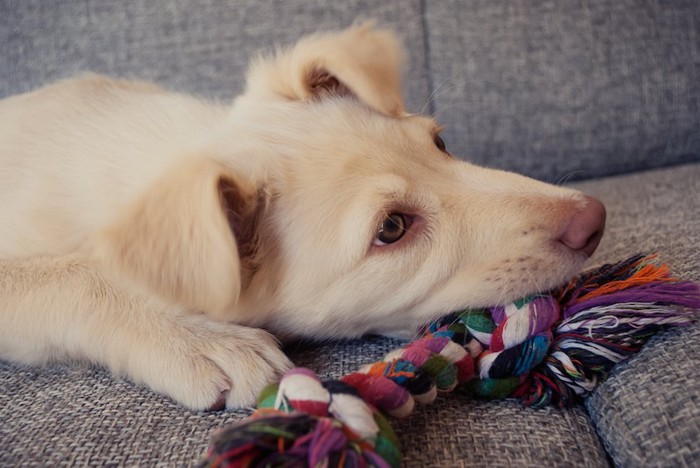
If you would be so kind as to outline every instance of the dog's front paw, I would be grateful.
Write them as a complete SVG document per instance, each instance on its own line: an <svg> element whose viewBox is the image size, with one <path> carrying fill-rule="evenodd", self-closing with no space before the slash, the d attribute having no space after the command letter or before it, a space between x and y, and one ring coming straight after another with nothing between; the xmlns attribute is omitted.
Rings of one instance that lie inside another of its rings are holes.
<svg viewBox="0 0 700 468"><path fill-rule="evenodd" d="M144 383L160 393L164 393L183 405L196 410L206 410L243 407L253 405L257 394L267 385L277 380L283 372L291 367L291 362L279 348L279 344L273 336L263 330L236 325L212 322L202 317L179 317L176 326L147 335L146 342L136 345L142 350L138 359L130 359L128 373L134 379Z"/></svg>

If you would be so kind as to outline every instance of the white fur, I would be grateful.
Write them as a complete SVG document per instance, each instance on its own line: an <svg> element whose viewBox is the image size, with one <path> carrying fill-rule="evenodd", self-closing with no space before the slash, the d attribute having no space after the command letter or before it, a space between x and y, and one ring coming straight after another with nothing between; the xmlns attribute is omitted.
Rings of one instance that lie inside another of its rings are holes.
<svg viewBox="0 0 700 468"><path fill-rule="evenodd" d="M229 107L165 91L153 85L88 75L0 101L0 337L0 358L32 363L68 358L90 359L195 409L208 408L225 398L229 408L251 403L256 392L291 364L265 329L282 336L343 337L368 333L411 333L417 325L457 308L499 303L557 284L579 268L586 256L555 241L572 215L585 203L580 193L508 173L478 167L443 154L434 144L438 125L430 118L406 114L401 100L399 76L403 53L392 33L363 24L341 32L310 36L291 49L257 60L250 70L247 91ZM380 222L391 211L413 215L414 223L401 241L385 246L373 245Z"/></svg>

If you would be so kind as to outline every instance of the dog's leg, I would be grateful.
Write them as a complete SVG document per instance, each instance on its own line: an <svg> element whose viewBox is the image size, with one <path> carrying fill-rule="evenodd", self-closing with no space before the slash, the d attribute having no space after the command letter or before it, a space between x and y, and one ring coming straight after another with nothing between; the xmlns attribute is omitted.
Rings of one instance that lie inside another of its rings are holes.
<svg viewBox="0 0 700 468"><path fill-rule="evenodd" d="M104 365L117 374L125 375L136 382L143 383L193 409L205 409L224 406L235 407L253 404L256 393L290 365L274 338L263 330L215 322L117 286L104 278L85 257L72 256L68 257L0 260L0 358L27 363L37 363L67 358L82 358Z"/></svg>

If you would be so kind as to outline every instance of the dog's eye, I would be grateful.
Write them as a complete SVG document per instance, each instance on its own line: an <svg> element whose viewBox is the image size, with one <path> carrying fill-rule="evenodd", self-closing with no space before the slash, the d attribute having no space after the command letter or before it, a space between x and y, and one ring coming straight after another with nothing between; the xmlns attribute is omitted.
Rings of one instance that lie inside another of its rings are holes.
<svg viewBox="0 0 700 468"><path fill-rule="evenodd" d="M399 213L391 213L383 220L379 227L376 237L374 241L374 245L385 245L394 243L401 239L407 231L410 224L410 219L407 215Z"/></svg>
<svg viewBox="0 0 700 468"><path fill-rule="evenodd" d="M436 147L441 151L445 153L447 153L446 146L444 140L438 135L436 135L434 139Z"/></svg>

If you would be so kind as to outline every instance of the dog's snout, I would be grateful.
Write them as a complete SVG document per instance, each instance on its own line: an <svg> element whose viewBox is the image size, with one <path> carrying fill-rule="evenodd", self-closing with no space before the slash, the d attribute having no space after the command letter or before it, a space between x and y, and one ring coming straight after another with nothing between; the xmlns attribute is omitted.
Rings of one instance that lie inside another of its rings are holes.
<svg viewBox="0 0 700 468"><path fill-rule="evenodd" d="M593 197L585 195L586 205L579 211L572 216L560 237L557 240L573 250L580 251L590 257L597 247L602 237L604 230L606 218L606 211L604 206L600 201Z"/></svg>

